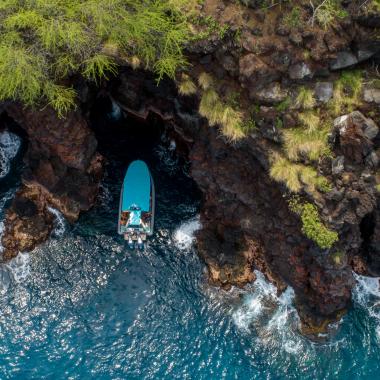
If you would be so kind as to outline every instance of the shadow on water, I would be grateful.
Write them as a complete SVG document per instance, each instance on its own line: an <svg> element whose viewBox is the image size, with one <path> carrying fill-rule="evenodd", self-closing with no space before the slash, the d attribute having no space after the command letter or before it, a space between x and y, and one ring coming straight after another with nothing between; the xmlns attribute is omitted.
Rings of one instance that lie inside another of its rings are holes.
<svg viewBox="0 0 380 380"><path fill-rule="evenodd" d="M163 121L151 114L146 121L138 119L121 111L120 117L115 118L112 114L112 102L107 98L100 98L94 107L90 122L98 140L98 150L107 159L106 174L106 179L110 184L108 191L118 195L127 168L130 162L137 159L141 159L147 163L151 171L155 183L156 193L156 229L167 228L193 215L193 205L187 215L186 210L188 204L199 206L200 193L196 185L189 175L189 165L185 157L181 157L176 154L174 140L168 136L171 136ZM114 196L109 206L112 213L112 223L107 225L111 233L114 233L118 209L118 197ZM172 210L168 218L168 209Z"/></svg>

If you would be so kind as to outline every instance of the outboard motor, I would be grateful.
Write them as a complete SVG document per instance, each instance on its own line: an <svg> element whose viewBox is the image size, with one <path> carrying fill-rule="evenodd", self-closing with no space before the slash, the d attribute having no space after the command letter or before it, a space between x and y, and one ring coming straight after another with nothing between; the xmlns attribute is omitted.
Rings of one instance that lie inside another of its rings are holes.
<svg viewBox="0 0 380 380"><path fill-rule="evenodd" d="M140 236L139 235L137 243L137 247L139 250L143 250L144 246L144 244Z"/></svg>
<svg viewBox="0 0 380 380"><path fill-rule="evenodd" d="M134 249L134 245L133 241L131 237L129 237L128 241L128 245L130 249Z"/></svg>

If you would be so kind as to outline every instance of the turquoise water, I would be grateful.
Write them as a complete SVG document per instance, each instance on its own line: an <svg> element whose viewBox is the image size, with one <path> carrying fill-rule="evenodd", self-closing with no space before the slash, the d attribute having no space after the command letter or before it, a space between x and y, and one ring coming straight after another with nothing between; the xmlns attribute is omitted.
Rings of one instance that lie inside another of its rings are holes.
<svg viewBox="0 0 380 380"><path fill-rule="evenodd" d="M198 226L199 196L183 165L168 148L168 144L160 140L139 153L151 166L157 185L157 220L155 236L144 252L130 252L116 232L118 195L126 161L135 154L131 149L120 149L118 154L111 153L110 146L117 152L117 142L105 141L103 148L108 154L109 163L100 198L95 207L74 226L69 226L56 212L56 228L50 240L31 254L23 254L0 269L0 379L281 379L378 379L380 334L380 295L377 279L358 278L353 308L340 325L337 334L327 344L315 344L299 335L297 315L292 304L293 294L291 288L277 298L275 289L258 273L258 281L245 289L226 292L209 286L205 280L204 269L192 244L193 232ZM3 200L10 198L19 184L21 165L19 160L11 174L0 185Z"/></svg>

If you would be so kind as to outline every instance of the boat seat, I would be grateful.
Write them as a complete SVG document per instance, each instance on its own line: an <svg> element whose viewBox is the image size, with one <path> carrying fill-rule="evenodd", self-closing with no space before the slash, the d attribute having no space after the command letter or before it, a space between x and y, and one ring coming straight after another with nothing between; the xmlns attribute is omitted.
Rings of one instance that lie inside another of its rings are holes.
<svg viewBox="0 0 380 380"><path fill-rule="evenodd" d="M120 219L120 224L122 225L126 225L128 221L130 213L128 212L122 212Z"/></svg>

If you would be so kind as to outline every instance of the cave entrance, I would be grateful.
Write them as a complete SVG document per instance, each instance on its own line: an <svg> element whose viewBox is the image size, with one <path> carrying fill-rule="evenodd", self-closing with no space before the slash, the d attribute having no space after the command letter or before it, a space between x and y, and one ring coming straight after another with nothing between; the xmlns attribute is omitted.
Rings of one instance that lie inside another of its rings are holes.
<svg viewBox="0 0 380 380"><path fill-rule="evenodd" d="M90 122L91 126L94 131L98 141L98 149L101 154L109 160L115 159L127 162L137 159L141 159L151 164L152 156L152 149L162 141L165 130L164 124L156 115L151 115L145 120L140 119L124 112L108 97L101 96L96 101L90 113Z"/></svg>
<svg viewBox="0 0 380 380"><path fill-rule="evenodd" d="M189 174L190 168L188 157L189 147L174 130L172 126L161 119L158 115L150 113L146 120L141 119L122 111L106 96L99 96L90 111L90 124L98 141L98 151L106 158L106 182L110 185L114 200L112 206L116 213L118 209L118 196L125 173L130 162L139 159L147 163L154 179L156 191L156 227L170 228L169 221L181 220L187 213L184 208L188 207L188 214L191 218L199 209L201 193L196 184Z"/></svg>

